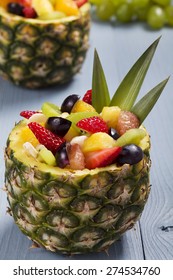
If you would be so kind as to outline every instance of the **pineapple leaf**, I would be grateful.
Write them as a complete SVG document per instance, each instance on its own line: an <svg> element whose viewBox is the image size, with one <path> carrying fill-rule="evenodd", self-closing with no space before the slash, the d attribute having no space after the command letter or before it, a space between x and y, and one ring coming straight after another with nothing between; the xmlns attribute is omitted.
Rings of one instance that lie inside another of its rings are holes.
<svg viewBox="0 0 173 280"><path fill-rule="evenodd" d="M139 58L129 71L119 86L114 95L111 101L109 106L118 106L123 110L130 110L135 102L145 77L158 44L160 39L160 37L152 43L150 46Z"/></svg>
<svg viewBox="0 0 173 280"><path fill-rule="evenodd" d="M108 106L110 102L110 97L108 88L104 72L97 52L95 49L94 58L93 70L92 85L92 104L96 111L100 113L101 112L103 107L106 106Z"/></svg>
<svg viewBox="0 0 173 280"><path fill-rule="evenodd" d="M148 115L154 106L161 94L169 79L169 77L163 81L156 86L147 93L143 98L139 100L137 104L132 107L131 112L133 112L139 119L141 124Z"/></svg>

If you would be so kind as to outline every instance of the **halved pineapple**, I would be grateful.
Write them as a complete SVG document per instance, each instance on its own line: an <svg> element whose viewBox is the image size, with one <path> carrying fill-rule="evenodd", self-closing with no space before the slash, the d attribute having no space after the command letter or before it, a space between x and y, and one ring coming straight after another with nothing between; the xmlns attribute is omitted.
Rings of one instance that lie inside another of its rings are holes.
<svg viewBox="0 0 173 280"><path fill-rule="evenodd" d="M84 61L89 44L90 16L90 5L86 3L79 8L79 14L77 15L66 16L62 18L56 19L54 13L51 19L51 13L49 13L50 19L45 19L44 14L42 19L37 18L33 19L15 15L7 12L5 8L0 7L0 32L1 36L0 49L0 73L2 77L9 80L15 84L29 88L36 88L65 83L71 79L80 69Z"/></svg>

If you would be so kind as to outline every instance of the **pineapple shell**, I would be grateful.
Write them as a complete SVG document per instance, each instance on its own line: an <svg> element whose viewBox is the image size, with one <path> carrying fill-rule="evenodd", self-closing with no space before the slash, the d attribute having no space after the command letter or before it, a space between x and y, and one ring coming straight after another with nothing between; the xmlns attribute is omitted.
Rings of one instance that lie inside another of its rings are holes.
<svg viewBox="0 0 173 280"><path fill-rule="evenodd" d="M80 16L71 16L55 20L49 20L29 19L11 14L7 13L4 8L0 8L0 75L4 78L18 85L29 88L39 88L68 82L80 69L84 61L89 44L90 18L90 5L87 3L80 8L81 14Z"/></svg>
<svg viewBox="0 0 173 280"><path fill-rule="evenodd" d="M39 245L49 250L60 252L66 254L76 254L90 252L97 252L105 250L113 243L127 230L131 228L139 218L147 200L150 189L149 175L150 165L150 157L149 153L150 145L150 139L148 133L141 143L144 153L144 158L138 164L132 165L125 164L119 167L115 164L102 168L98 168L91 170L85 169L81 171L77 170L63 169L56 167L52 167L40 162L24 153L23 144L19 136L21 128L27 125L24 121L20 121L13 129L9 136L5 152L5 163L6 167L5 178L5 185L8 199L12 214L16 223L22 232Z"/></svg>

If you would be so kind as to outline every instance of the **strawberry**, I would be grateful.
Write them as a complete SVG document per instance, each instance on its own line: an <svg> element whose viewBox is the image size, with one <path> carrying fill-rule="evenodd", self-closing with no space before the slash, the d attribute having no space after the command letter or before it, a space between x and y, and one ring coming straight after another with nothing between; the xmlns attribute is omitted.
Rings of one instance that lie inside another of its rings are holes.
<svg viewBox="0 0 173 280"><path fill-rule="evenodd" d="M109 165L112 164L120 153L122 149L121 147L111 147L113 148L108 148L101 150L92 152L88 152L85 156L85 158L86 168L91 169L93 169L99 167L104 167Z"/></svg>
<svg viewBox="0 0 173 280"><path fill-rule="evenodd" d="M87 2L89 1L87 0L75 0L76 5L77 3L78 8L79 8Z"/></svg>
<svg viewBox="0 0 173 280"><path fill-rule="evenodd" d="M26 110L24 112L23 110L20 114L20 116L24 117L24 118L28 119L33 115L39 112L36 111Z"/></svg>
<svg viewBox="0 0 173 280"><path fill-rule="evenodd" d="M48 150L52 151L53 154L57 154L56 153L62 144L65 143L65 139L61 138L39 124L35 122L32 122L28 124L28 126L34 134L36 138L37 138L40 143L41 144L45 146Z"/></svg>
<svg viewBox="0 0 173 280"><path fill-rule="evenodd" d="M91 105L92 105L92 90L88 90L85 94L82 100L87 103Z"/></svg>
<svg viewBox="0 0 173 280"><path fill-rule="evenodd" d="M30 7L24 7L23 10L23 14L25 18L36 18L37 16L37 14L34 8Z"/></svg>
<svg viewBox="0 0 173 280"><path fill-rule="evenodd" d="M103 132L108 133L108 127L106 123L101 117L95 116L94 117L86 118L81 120L76 124L79 128L88 132L91 133Z"/></svg>

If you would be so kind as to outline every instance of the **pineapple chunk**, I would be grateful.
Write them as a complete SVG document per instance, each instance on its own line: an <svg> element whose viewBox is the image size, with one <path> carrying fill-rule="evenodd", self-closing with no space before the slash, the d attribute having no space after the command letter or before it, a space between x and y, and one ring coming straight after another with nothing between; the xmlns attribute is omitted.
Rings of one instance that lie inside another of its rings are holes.
<svg viewBox="0 0 173 280"><path fill-rule="evenodd" d="M60 11L64 13L68 16L73 16L71 15L78 16L79 14L79 10L76 4L73 0L57 0L55 4L55 9L56 11Z"/></svg>
<svg viewBox="0 0 173 280"><path fill-rule="evenodd" d="M83 153L86 153L101 150L107 148L111 148L115 146L115 142L116 142L113 138L106 133L102 132L98 132L93 134L84 141L82 148Z"/></svg>
<svg viewBox="0 0 173 280"><path fill-rule="evenodd" d="M112 128L116 129L117 124L119 115L121 111L121 109L117 106L111 106L109 107L104 107L101 113L101 115L104 121L107 123L108 127L112 127Z"/></svg>
<svg viewBox="0 0 173 280"><path fill-rule="evenodd" d="M74 105L71 112L73 113L82 112L96 112L95 108L91 105L81 100L78 100Z"/></svg>
<svg viewBox="0 0 173 280"><path fill-rule="evenodd" d="M41 0L43 1L37 0L32 0L32 6L36 11L39 17L44 15L44 16L48 15L49 16L52 12L53 14L54 9L53 6L49 0Z"/></svg>
<svg viewBox="0 0 173 280"><path fill-rule="evenodd" d="M39 143L39 142L33 133L29 128L30 127L26 126L22 128L20 132L20 138L22 143L28 142L32 144L35 148Z"/></svg>

